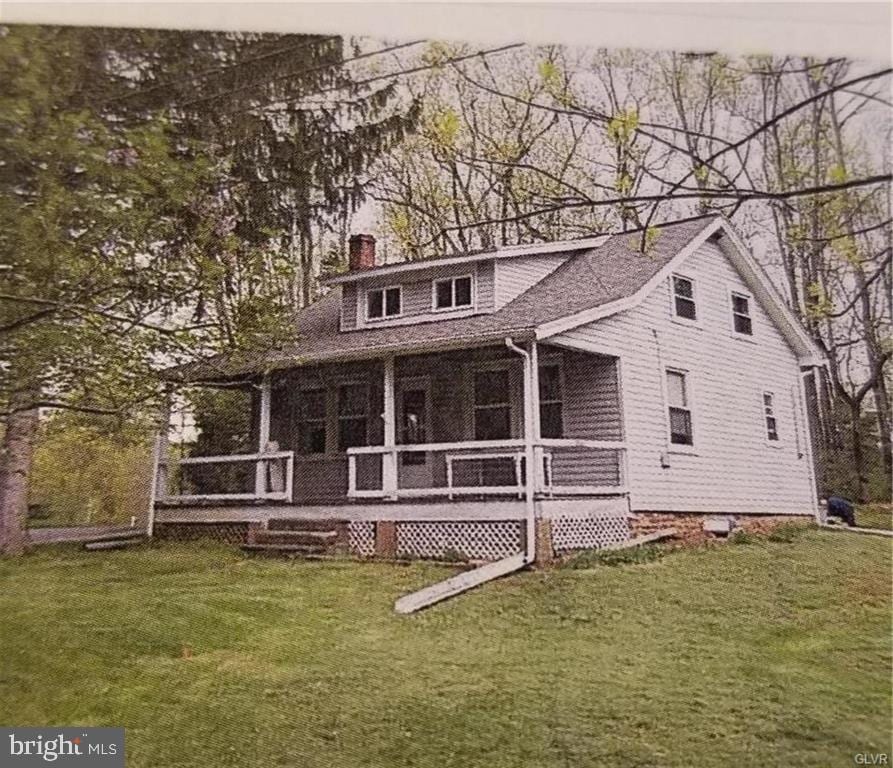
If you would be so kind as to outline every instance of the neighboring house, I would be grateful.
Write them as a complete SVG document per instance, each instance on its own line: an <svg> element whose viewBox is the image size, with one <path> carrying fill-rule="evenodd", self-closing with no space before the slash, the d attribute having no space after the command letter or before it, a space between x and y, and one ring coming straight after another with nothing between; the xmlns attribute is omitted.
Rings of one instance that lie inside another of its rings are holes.
<svg viewBox="0 0 893 768"><path fill-rule="evenodd" d="M819 352L725 219L714 216L660 226L642 254L640 232L396 264L377 265L374 239L363 234L350 239L350 271L327 280L324 298L297 314L297 339L286 348L248 360L223 357L175 372L180 380L224 385L247 380L257 394L253 410L258 453L236 457L200 457L160 463L155 531L171 536L214 528L254 544L318 552L333 540L361 554L496 559L518 553L535 535L542 558L571 549L612 543L675 518L681 524L700 526L706 515L735 515L740 525L759 516L812 516L818 511L802 376L823 361ZM214 487L212 466L249 469L217 473L241 487Z"/></svg>

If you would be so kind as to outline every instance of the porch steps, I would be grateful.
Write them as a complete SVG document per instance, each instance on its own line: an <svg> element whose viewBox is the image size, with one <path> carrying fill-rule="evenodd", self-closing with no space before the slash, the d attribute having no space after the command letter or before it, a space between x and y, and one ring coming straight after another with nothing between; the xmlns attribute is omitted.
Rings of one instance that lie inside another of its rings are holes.
<svg viewBox="0 0 893 768"><path fill-rule="evenodd" d="M347 542L347 521L337 520L270 519L264 528L250 529L248 540L241 548L246 552L275 556L312 559L332 557L345 550Z"/></svg>

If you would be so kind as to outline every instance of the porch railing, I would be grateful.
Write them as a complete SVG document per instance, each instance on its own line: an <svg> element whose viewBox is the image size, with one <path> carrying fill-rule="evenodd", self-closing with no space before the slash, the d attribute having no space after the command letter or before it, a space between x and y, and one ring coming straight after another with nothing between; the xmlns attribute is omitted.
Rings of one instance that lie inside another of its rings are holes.
<svg viewBox="0 0 893 768"><path fill-rule="evenodd" d="M161 502L174 502L262 500L293 501L294 454L291 450L272 452L223 456L192 457L177 459L159 459L156 477L155 500Z"/></svg>
<svg viewBox="0 0 893 768"><path fill-rule="evenodd" d="M507 440L354 447L348 450L348 498L419 498L436 496L501 495L523 497L526 491L525 442L520 439ZM593 495L626 492L625 442L573 439L540 439L534 446L535 492L541 496L564 495Z"/></svg>

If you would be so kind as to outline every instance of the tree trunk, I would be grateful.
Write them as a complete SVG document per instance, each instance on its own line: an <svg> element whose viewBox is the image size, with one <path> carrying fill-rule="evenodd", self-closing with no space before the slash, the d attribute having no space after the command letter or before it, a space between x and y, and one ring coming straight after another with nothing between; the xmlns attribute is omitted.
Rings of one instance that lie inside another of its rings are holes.
<svg viewBox="0 0 893 768"><path fill-rule="evenodd" d="M25 525L27 517L29 482L38 424L38 409L16 410L15 406L21 399L13 398L10 403L12 412L6 422L6 428L0 448L0 554L21 555L26 545Z"/></svg>
<svg viewBox="0 0 893 768"><path fill-rule="evenodd" d="M890 418L890 409L885 379L882 375L878 376L873 389L873 395L876 407L883 466L883 476L888 484L885 490L885 501L890 501L891 497L890 481L893 476L893 445L891 445Z"/></svg>
<svg viewBox="0 0 893 768"><path fill-rule="evenodd" d="M856 501L860 503L866 501L865 494L866 482L862 441L861 416L861 402L854 402L850 404L851 418L851 431L853 468L855 480Z"/></svg>

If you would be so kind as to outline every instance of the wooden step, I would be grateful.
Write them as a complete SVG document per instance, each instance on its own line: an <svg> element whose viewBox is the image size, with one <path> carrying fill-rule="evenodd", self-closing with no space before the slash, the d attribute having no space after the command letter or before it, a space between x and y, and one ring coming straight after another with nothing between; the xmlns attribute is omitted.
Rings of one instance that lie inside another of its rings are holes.
<svg viewBox="0 0 893 768"><path fill-rule="evenodd" d="M91 551L118 549L143 543L146 537L143 535L126 537L95 539L84 543L84 549Z"/></svg>
<svg viewBox="0 0 893 768"><path fill-rule="evenodd" d="M347 525L347 521L338 519L270 519L267 526L267 530L272 531L334 531L340 526Z"/></svg>
<svg viewBox="0 0 893 768"><path fill-rule="evenodd" d="M328 546L320 545L296 544L245 544L241 546L242 551L258 554L277 556L304 557L319 557L333 554Z"/></svg>
<svg viewBox="0 0 893 768"><path fill-rule="evenodd" d="M282 544L323 545L334 543L337 538L337 532L333 530L309 530L305 531L291 530L273 530L267 531L259 530L254 533L254 544Z"/></svg>

